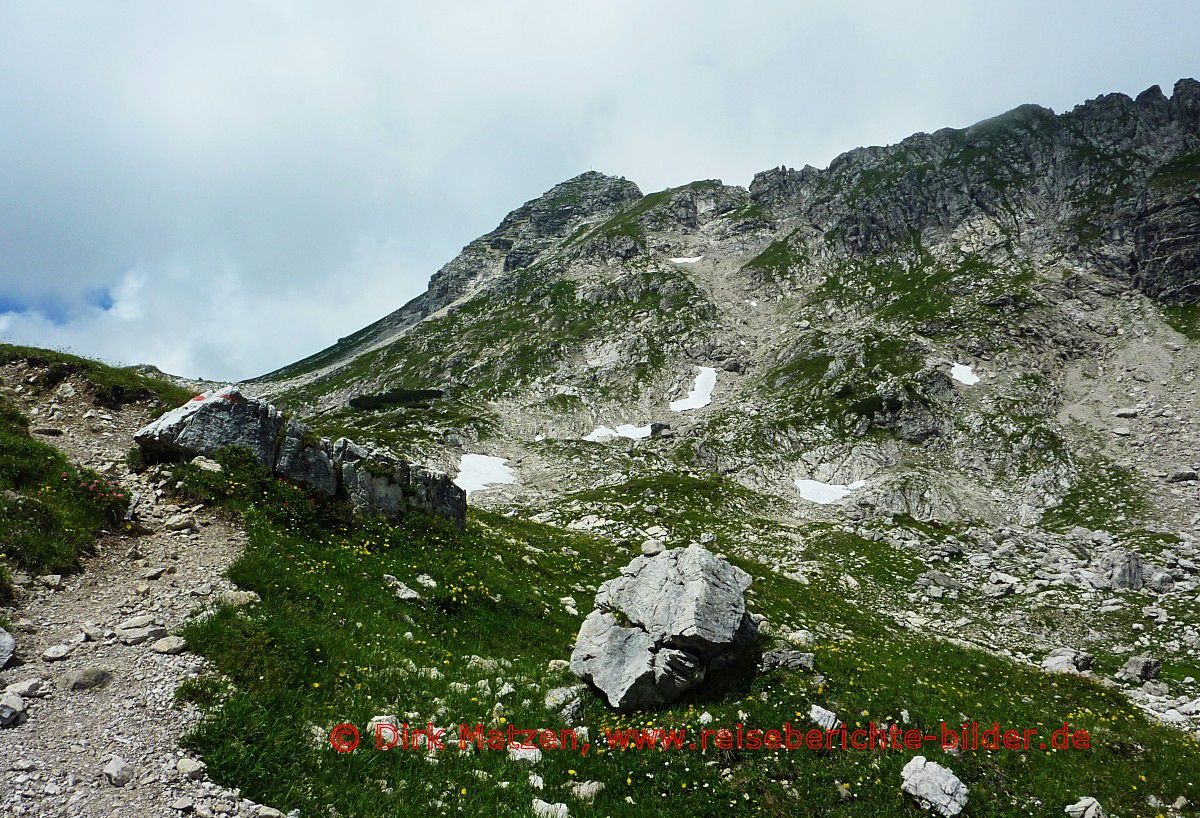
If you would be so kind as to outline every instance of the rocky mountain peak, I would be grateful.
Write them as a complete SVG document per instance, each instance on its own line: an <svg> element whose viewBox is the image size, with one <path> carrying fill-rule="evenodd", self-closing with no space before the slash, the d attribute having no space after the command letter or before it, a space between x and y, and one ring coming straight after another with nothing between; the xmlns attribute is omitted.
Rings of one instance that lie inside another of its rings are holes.
<svg viewBox="0 0 1200 818"><path fill-rule="evenodd" d="M604 219L644 197L637 185L621 177L608 176L595 171L590 171L556 185L544 194L508 214L496 229L483 238L490 248L504 252L504 271L529 267L543 251L552 247L557 241L568 237L583 224Z"/></svg>

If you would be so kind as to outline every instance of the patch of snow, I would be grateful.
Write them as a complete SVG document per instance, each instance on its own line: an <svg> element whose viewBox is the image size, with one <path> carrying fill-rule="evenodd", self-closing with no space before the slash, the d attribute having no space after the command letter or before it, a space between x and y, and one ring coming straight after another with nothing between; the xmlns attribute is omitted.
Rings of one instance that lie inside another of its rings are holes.
<svg viewBox="0 0 1200 818"><path fill-rule="evenodd" d="M669 407L672 411L680 412L700 408L711 403L712 396L717 380L716 369L709 367L701 367L693 386L687 397L670 402Z"/></svg>
<svg viewBox="0 0 1200 818"><path fill-rule="evenodd" d="M950 373L952 378L956 381L965 385L973 385L979 382L980 378L975 374L970 366L956 363L951 368Z"/></svg>
<svg viewBox="0 0 1200 818"><path fill-rule="evenodd" d="M691 257L673 257L669 259L672 263L687 264L696 263L704 258L702 254L701 256Z"/></svg>
<svg viewBox="0 0 1200 818"><path fill-rule="evenodd" d="M848 485L832 484L806 479L796 479L795 486L803 499L820 504L829 504L839 501L854 491L866 485L866 480L855 481Z"/></svg>
<svg viewBox="0 0 1200 818"><path fill-rule="evenodd" d="M584 440L592 442L604 442L619 437L623 437L634 440L648 438L652 432L649 425L639 427L628 424L622 424L613 429L603 426L599 426L592 432L585 436Z"/></svg>
<svg viewBox="0 0 1200 818"><path fill-rule="evenodd" d="M506 465L507 460L503 458L477 454L463 454L459 464L459 473L453 482L469 494L498 484L510 484L516 481L515 472Z"/></svg>

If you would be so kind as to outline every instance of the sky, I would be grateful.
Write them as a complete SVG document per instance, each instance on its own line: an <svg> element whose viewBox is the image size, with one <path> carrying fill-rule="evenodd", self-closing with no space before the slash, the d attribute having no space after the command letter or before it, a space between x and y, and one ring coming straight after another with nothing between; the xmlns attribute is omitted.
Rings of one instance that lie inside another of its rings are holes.
<svg viewBox="0 0 1200 818"><path fill-rule="evenodd" d="M118 363L152 363L172 373L223 380L253 377L311 354L402 305L423 290L432 273L513 209L563 180L592 169L634 180L645 193L707 177L747 186L755 172L781 165L820 167L853 146L895 143L913 132L962 127L1030 101L1061 111L1106 91L1137 92L1200 73L1200 2L1176 2L975 2L702 2L337 2L0 2L0 340L68 350Z"/></svg>

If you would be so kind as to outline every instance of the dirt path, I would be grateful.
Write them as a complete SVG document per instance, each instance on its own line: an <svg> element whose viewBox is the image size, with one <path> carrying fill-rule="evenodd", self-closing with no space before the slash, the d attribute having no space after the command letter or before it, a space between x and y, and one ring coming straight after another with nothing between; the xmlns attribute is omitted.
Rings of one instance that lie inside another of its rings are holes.
<svg viewBox="0 0 1200 818"><path fill-rule="evenodd" d="M31 372L18 367L0 368L0 383L20 391L17 397L41 439L60 448L76 462L118 479L133 495L138 518L151 533L136 537L118 534L101 537L95 555L83 559L83 572L55 579L23 578L23 591L15 607L0 611L13 623L18 655L0 675L0 688L38 681L41 690L25 697L28 721L0 732L0 815L75 816L157 816L200 815L279 816L213 784L177 745L199 716L194 709L175 703L175 688L204 669L204 661L191 653L168 654L159 629L172 633L190 616L233 588L222 574L244 546L243 535L230 517L201 507L181 508L162 502L163 489L128 471L123 462L134 432L149 418L145 407L132 406L116 413L91 407L82 383L66 382L52 394L35 396L24 381ZM125 786L115 786L102 772L116 754L128 764L133 776ZM68 689L72 675L109 680L92 689ZM56 646L65 646L67 657L51 661L43 653Z"/></svg>

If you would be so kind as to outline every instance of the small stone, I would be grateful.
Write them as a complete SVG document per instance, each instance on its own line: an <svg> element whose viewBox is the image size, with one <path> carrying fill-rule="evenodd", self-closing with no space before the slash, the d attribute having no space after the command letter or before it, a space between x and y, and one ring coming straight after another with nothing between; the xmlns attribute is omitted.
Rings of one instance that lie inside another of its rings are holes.
<svg viewBox="0 0 1200 818"><path fill-rule="evenodd" d="M173 531L178 532L194 530L199 527L194 517L188 514L180 513L172 516L165 521L164 526L168 531Z"/></svg>
<svg viewBox="0 0 1200 818"><path fill-rule="evenodd" d="M10 692L0 695L0 727L14 726L23 722L26 717L26 709L24 701L20 695Z"/></svg>
<svg viewBox="0 0 1200 818"><path fill-rule="evenodd" d="M573 796L577 799L590 804L595 798L605 787L603 783L598 781L588 780L573 783L570 788Z"/></svg>
<svg viewBox="0 0 1200 818"><path fill-rule="evenodd" d="M82 691L100 687L108 683L112 677L112 673L108 669L92 666L72 671L60 678L59 685L63 690L72 691Z"/></svg>
<svg viewBox="0 0 1200 818"><path fill-rule="evenodd" d="M4 629L0 627L0 668L5 667L15 652L15 639Z"/></svg>
<svg viewBox="0 0 1200 818"><path fill-rule="evenodd" d="M1169 686L1164 682L1160 680L1149 680L1144 683L1142 687L1143 692L1150 696L1157 697L1165 697L1169 695Z"/></svg>
<svg viewBox="0 0 1200 818"><path fill-rule="evenodd" d="M394 576L389 574L384 574L383 577L384 582L388 587L396 598L405 601L418 600L422 598L419 593Z"/></svg>
<svg viewBox="0 0 1200 818"><path fill-rule="evenodd" d="M172 802L170 806L171 809L182 812L187 812L192 810L194 806L194 802L193 799L186 797L180 797Z"/></svg>
<svg viewBox="0 0 1200 818"><path fill-rule="evenodd" d="M154 617L149 614L142 614L125 620L116 625L116 630L132 630L146 627L154 624Z"/></svg>
<svg viewBox="0 0 1200 818"><path fill-rule="evenodd" d="M904 767L901 773L902 779L902 791L911 796L923 809L948 818L959 815L964 809L968 800L968 788L947 768L934 762L930 762L923 756L918 755L912 758Z"/></svg>
<svg viewBox="0 0 1200 818"><path fill-rule="evenodd" d="M1098 801L1092 797L1083 797L1076 803L1065 807L1064 811L1071 818L1105 818L1106 815Z"/></svg>
<svg viewBox="0 0 1200 818"><path fill-rule="evenodd" d="M203 456L198 456L192 459L191 464L204 471L215 473L219 473L223 472L223 467L215 461Z"/></svg>
<svg viewBox="0 0 1200 818"><path fill-rule="evenodd" d="M648 556L652 556L661 553L665 550L663 542L660 540L651 538L644 541L641 545L641 553Z"/></svg>
<svg viewBox="0 0 1200 818"><path fill-rule="evenodd" d="M39 696L42 689L42 680L38 678L31 678L22 682L15 683L7 686L4 692L14 693L23 698L30 698Z"/></svg>
<svg viewBox="0 0 1200 818"><path fill-rule="evenodd" d="M38 582L45 587L52 590L60 590L62 587L62 576L57 574L51 574L38 577Z"/></svg>
<svg viewBox="0 0 1200 818"><path fill-rule="evenodd" d="M785 669L796 669L813 670L815 665L815 655L788 648L781 648L766 652L762 657L760 665L764 672Z"/></svg>
<svg viewBox="0 0 1200 818"><path fill-rule="evenodd" d="M1162 661L1148 656L1135 656L1130 658L1116 674L1117 678L1133 682L1145 681L1157 678L1161 670Z"/></svg>
<svg viewBox="0 0 1200 818"><path fill-rule="evenodd" d="M177 655L185 651L187 647L186 640L181 637L175 636L168 636L155 641L151 646L151 650L157 653L167 655Z"/></svg>
<svg viewBox="0 0 1200 818"><path fill-rule="evenodd" d="M219 596L220 603L234 608L243 607L260 601L259 595L253 591L232 590L222 592Z"/></svg>
<svg viewBox="0 0 1200 818"><path fill-rule="evenodd" d="M133 779L134 775L134 768L120 756L114 756L103 769L103 776L112 785L118 787L123 787Z"/></svg>
<svg viewBox="0 0 1200 818"><path fill-rule="evenodd" d="M825 730L834 730L839 728L842 723L838 718L834 712L815 704L810 706L809 717L819 726Z"/></svg>
<svg viewBox="0 0 1200 818"><path fill-rule="evenodd" d="M176 765L176 769L183 778L191 780L199 780L203 778L207 766L203 762L190 758L186 757L180 759Z"/></svg>
<svg viewBox="0 0 1200 818"><path fill-rule="evenodd" d="M152 627L136 628L119 631L118 636L121 642L131 646L143 644L151 640L157 640L167 636L167 632L165 628L158 626L150 626Z"/></svg>
<svg viewBox="0 0 1200 818"><path fill-rule="evenodd" d="M71 645L62 644L52 646L44 651L42 657L45 661L50 662L63 660L69 656L72 650Z"/></svg>
<svg viewBox="0 0 1200 818"><path fill-rule="evenodd" d="M536 747L525 746L515 744L508 746L508 756L510 760L520 764L531 766L538 764L542 758L541 750Z"/></svg>
<svg viewBox="0 0 1200 818"><path fill-rule="evenodd" d="M566 805L562 803L549 803L536 798L532 802L532 810L536 818L568 818L569 811Z"/></svg>

